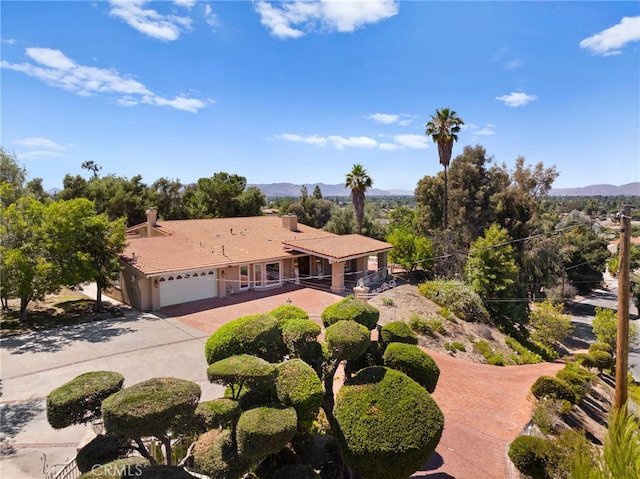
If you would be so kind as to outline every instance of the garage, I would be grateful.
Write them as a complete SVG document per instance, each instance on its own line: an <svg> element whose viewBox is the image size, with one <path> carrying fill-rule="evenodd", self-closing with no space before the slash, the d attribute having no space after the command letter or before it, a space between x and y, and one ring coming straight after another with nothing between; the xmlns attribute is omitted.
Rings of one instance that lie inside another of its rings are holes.
<svg viewBox="0 0 640 479"><path fill-rule="evenodd" d="M208 272L162 277L158 279L160 291L160 307L217 297L217 275L213 270Z"/></svg>

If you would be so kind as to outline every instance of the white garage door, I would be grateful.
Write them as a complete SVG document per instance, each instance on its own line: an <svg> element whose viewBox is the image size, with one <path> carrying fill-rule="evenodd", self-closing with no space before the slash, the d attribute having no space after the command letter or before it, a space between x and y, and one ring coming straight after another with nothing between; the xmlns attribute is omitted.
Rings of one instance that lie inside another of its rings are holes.
<svg viewBox="0 0 640 479"><path fill-rule="evenodd" d="M212 298L217 296L217 283L215 274L207 274L203 273L202 275L195 275L187 277L175 276L166 277L160 279L160 303L161 307L204 299Z"/></svg>

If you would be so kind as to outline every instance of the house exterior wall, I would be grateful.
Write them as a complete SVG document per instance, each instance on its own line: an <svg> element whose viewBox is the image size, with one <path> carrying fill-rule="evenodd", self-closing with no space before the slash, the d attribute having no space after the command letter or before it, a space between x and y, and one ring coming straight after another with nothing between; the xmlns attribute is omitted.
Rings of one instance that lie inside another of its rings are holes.
<svg viewBox="0 0 640 479"><path fill-rule="evenodd" d="M120 276L121 290L124 302L139 310L153 310L159 308L159 293L155 292L155 299L157 303L154 308L154 294L152 280L144 277L137 271L125 263Z"/></svg>

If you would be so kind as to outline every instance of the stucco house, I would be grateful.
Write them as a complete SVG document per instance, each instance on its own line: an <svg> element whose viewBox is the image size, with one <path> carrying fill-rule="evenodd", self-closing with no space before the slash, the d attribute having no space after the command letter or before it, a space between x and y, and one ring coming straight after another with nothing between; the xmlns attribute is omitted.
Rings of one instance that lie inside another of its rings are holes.
<svg viewBox="0 0 640 479"><path fill-rule="evenodd" d="M351 285L361 278L367 283L374 280L382 280L386 277L388 252L394 247L390 244L360 235L337 235L297 223L296 215L158 221L156 209L148 209L146 222L129 228L127 232L128 245L120 258L123 268L120 278L120 286L124 302L142 310L157 310L165 306L241 293L253 289L277 288L288 282L298 283L307 280L330 280L331 292L345 291L345 281ZM372 274L368 269L368 258L373 255L377 256L378 270Z"/></svg>

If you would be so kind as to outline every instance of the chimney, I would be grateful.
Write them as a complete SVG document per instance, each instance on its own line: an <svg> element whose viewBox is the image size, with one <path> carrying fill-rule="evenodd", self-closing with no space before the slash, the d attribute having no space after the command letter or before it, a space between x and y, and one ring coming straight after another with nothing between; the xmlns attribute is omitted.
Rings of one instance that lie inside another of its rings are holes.
<svg viewBox="0 0 640 479"><path fill-rule="evenodd" d="M147 222L147 236L150 237L152 236L152 228L156 226L157 226L157 210L153 207L146 210Z"/></svg>
<svg viewBox="0 0 640 479"><path fill-rule="evenodd" d="M297 222L297 216L295 215L283 215L282 218L282 226L290 231L294 232L298 231Z"/></svg>

